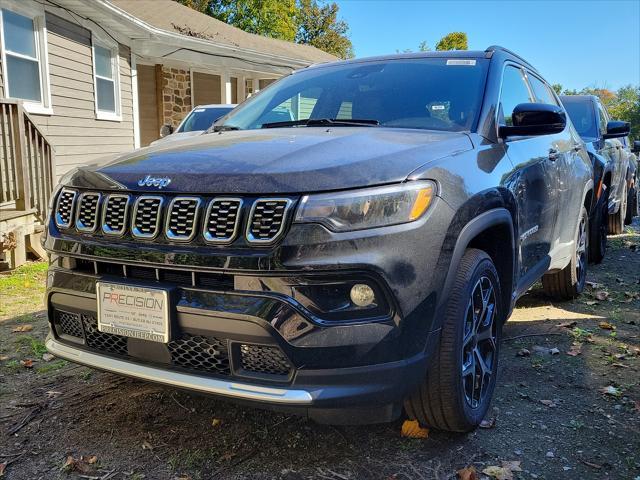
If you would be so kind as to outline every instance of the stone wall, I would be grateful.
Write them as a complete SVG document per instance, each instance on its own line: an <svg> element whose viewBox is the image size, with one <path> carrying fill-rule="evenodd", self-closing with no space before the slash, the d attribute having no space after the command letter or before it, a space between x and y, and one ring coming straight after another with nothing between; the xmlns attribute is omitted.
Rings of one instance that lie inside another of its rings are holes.
<svg viewBox="0 0 640 480"><path fill-rule="evenodd" d="M186 70L162 66L162 74L163 124L171 124L175 129L192 108L191 103L191 89L190 72Z"/></svg>

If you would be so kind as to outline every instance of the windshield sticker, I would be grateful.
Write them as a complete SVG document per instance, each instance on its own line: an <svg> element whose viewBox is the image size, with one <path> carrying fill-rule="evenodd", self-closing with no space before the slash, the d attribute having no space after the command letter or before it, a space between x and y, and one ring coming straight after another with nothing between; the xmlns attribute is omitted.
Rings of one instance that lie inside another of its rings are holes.
<svg viewBox="0 0 640 480"><path fill-rule="evenodd" d="M458 65L475 66L476 64L476 60L470 59L451 59L447 60L446 65Z"/></svg>
<svg viewBox="0 0 640 480"><path fill-rule="evenodd" d="M445 106L443 105L432 105L431 109L434 110L445 110Z"/></svg>

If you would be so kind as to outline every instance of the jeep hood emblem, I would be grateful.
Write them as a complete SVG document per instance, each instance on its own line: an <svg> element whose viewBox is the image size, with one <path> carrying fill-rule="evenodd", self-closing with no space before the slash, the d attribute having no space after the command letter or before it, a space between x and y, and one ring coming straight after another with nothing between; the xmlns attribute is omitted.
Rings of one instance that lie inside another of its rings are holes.
<svg viewBox="0 0 640 480"><path fill-rule="evenodd" d="M171 183L171 179L167 177L153 177L148 175L137 182L140 187L148 186L147 187L155 186L153 187L158 187L159 190L167 186Z"/></svg>

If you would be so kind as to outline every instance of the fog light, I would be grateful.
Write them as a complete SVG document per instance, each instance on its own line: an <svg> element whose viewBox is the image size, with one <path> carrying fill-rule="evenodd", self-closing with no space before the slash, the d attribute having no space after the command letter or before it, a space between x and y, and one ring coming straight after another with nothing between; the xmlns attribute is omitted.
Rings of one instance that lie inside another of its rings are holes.
<svg viewBox="0 0 640 480"><path fill-rule="evenodd" d="M360 307L365 307L370 305L374 303L375 299L375 295L373 289L369 286L365 284L356 284L351 288L350 295L351 301L356 305Z"/></svg>

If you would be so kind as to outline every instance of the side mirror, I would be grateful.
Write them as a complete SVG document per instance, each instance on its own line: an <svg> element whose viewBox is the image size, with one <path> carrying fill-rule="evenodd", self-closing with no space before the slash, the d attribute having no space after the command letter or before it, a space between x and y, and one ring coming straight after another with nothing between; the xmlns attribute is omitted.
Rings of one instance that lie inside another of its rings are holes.
<svg viewBox="0 0 640 480"><path fill-rule="evenodd" d="M564 110L560 107L555 105L535 103L523 103L517 105L512 114L512 118L513 126L500 126L499 131L500 137L505 138L511 136L528 136L552 134L561 132L565 129L567 120Z"/></svg>
<svg viewBox="0 0 640 480"><path fill-rule="evenodd" d="M607 132L603 135L605 139L614 138L624 137L630 134L630 123L622 121L609 121L607 124Z"/></svg>
<svg viewBox="0 0 640 480"><path fill-rule="evenodd" d="M633 153L640 154L640 140L635 140L633 143L632 148L633 149L631 149Z"/></svg>
<svg viewBox="0 0 640 480"><path fill-rule="evenodd" d="M160 137L163 138L173 133L174 129L172 125L168 124L165 124L161 127L160 132Z"/></svg>

